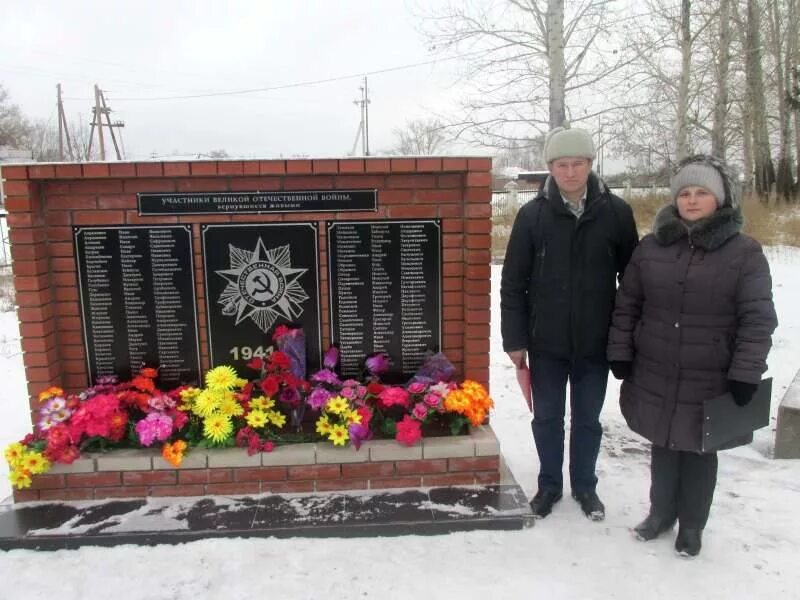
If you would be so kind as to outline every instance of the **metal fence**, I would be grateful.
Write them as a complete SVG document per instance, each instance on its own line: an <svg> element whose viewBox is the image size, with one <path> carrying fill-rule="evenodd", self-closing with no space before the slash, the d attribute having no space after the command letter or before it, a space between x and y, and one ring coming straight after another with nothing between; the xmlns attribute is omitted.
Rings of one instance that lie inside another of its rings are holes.
<svg viewBox="0 0 800 600"><path fill-rule="evenodd" d="M500 218L513 217L521 206L535 197L538 192L535 190L527 190L523 191L516 191L492 192L492 218Z"/></svg>
<svg viewBox="0 0 800 600"><path fill-rule="evenodd" d="M0 268L5 268L10 266L11 262L11 257L8 226L7 221L7 213L4 211L0 211Z"/></svg>

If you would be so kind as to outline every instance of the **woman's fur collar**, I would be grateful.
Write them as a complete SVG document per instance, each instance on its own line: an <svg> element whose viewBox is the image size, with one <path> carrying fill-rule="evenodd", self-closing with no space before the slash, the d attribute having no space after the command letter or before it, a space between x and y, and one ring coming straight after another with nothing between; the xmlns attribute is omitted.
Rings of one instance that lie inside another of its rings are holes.
<svg viewBox="0 0 800 600"><path fill-rule="evenodd" d="M670 245L685 237L689 238L691 243L707 251L715 250L721 246L729 239L741 231L743 223L743 218L740 209L726 205L716 211L710 216L690 224L681 220L677 208L671 204L660 209L656 216L653 228L653 233L656 240L660 245Z"/></svg>

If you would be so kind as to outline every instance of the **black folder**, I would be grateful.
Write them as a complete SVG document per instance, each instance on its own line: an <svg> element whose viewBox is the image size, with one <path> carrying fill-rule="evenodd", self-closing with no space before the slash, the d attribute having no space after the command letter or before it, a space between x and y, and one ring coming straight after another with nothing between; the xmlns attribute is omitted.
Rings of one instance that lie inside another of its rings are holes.
<svg viewBox="0 0 800 600"><path fill-rule="evenodd" d="M704 405L702 452L711 452L721 448L733 440L747 435L769 424L772 382L772 378L768 378L761 381L752 399L747 405L740 407L735 403L731 394L727 393L706 401Z"/></svg>

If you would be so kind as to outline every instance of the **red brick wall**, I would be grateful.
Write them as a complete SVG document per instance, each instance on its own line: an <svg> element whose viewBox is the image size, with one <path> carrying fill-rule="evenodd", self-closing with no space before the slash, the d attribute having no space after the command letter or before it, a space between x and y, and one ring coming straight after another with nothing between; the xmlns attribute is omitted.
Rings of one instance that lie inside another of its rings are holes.
<svg viewBox="0 0 800 600"><path fill-rule="evenodd" d="M487 158L416 158L110 163L13 165L2 167L6 200L25 369L31 402L42 388L56 384L72 391L85 387L87 381L72 236L72 225L129 225L173 223L319 221L321 308L323 348L329 344L326 219L442 218L443 237L443 350L463 376L488 384L490 292L491 160ZM300 213L265 215L205 215L138 217L135 193L263 190L348 189L378 188L378 212ZM208 369L207 323L199 225L193 227L201 359L201 368Z"/></svg>
<svg viewBox="0 0 800 600"><path fill-rule="evenodd" d="M303 465L247 467L222 467L181 470L98 471L83 473L65 473L36 475L30 488L14 491L14 502L57 500L80 500L161 496L243 495L269 493L290 493L377 489L499 484L501 479L499 455L488 456L314 465Z"/></svg>

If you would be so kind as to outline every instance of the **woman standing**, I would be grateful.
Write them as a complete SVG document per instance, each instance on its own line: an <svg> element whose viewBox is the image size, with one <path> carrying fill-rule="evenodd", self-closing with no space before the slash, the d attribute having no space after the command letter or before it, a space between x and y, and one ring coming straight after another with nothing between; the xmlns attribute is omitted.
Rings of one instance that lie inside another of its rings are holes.
<svg viewBox="0 0 800 600"><path fill-rule="evenodd" d="M769 266L758 242L741 232L743 221L732 176L724 164L711 156L699 155L682 160L671 180L672 203L658 211L652 233L644 238L635 251L617 294L607 354L614 376L623 380L620 398L621 410L630 428L652 442L650 508L648 517L633 529L638 539L651 541L680 522L674 549L682 556L694 557L700 552L702 535L710 510L717 477L717 452L701 452L703 402L730 391L737 405L749 403L767 367L766 359L777 320L773 304ZM751 436L728 447L749 443Z"/></svg>

